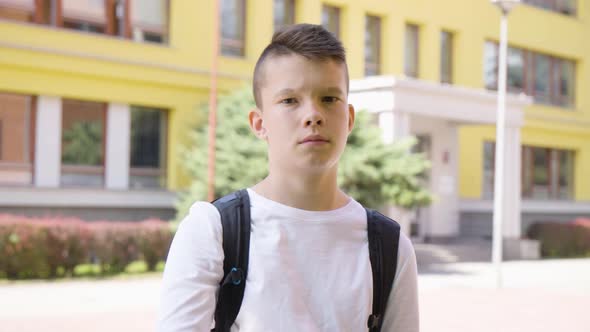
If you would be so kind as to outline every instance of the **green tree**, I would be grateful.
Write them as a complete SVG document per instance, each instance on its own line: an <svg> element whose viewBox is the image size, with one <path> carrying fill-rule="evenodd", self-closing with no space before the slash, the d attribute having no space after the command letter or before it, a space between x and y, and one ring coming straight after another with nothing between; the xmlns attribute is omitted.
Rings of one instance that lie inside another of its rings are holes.
<svg viewBox="0 0 590 332"><path fill-rule="evenodd" d="M379 208L388 203L409 209L430 204L431 196L422 185L422 179L431 165L422 154L409 153L416 141L413 137L390 144L384 144L381 139L379 128L370 123L370 116L365 112L357 112L355 128L349 137L347 146L340 163L338 181L342 189L362 204L368 207ZM220 197L235 190L253 185L267 176L267 155L266 144L251 133L247 119L248 111L255 106L250 88L245 88L219 99L218 108L218 125L216 135L216 155L215 196ZM177 204L177 219L182 218L195 200L205 200L207 195L207 154L208 126L203 123L191 133L190 146L182 149L182 161L191 179L190 187L180 198ZM207 113L208 105L203 105L199 111Z"/></svg>

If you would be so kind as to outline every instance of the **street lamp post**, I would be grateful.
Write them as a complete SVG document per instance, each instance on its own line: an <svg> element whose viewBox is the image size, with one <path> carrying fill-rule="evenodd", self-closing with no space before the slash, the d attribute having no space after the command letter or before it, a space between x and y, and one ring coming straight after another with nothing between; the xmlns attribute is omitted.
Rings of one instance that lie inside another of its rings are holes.
<svg viewBox="0 0 590 332"><path fill-rule="evenodd" d="M209 126L208 131L208 165L207 198L209 201L213 201L215 197L215 163L216 159L215 155L217 116L217 78L218 72L220 32L219 5L219 0L213 0L213 19L212 60L210 75L209 109L209 115L208 122Z"/></svg>
<svg viewBox="0 0 590 332"><path fill-rule="evenodd" d="M492 261L496 268L497 276L497 286L501 288L502 284L501 264L502 260L502 223L505 215L504 210L504 205L505 149L505 108L507 72L507 47L508 25L507 18L509 13L514 7L520 3L520 0L491 0L491 3L497 6L501 11L500 37L499 58L497 97L496 138L494 186L493 234L492 255Z"/></svg>

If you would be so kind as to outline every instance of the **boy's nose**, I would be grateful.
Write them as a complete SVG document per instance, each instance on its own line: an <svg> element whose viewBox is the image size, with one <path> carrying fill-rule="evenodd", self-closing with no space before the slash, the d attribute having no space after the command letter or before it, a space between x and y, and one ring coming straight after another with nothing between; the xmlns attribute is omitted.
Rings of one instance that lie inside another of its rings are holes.
<svg viewBox="0 0 590 332"><path fill-rule="evenodd" d="M305 120L304 118L304 123L306 127L311 126L320 126L324 124L324 121L322 113L316 108L318 107L314 105L310 105L310 108L306 115Z"/></svg>

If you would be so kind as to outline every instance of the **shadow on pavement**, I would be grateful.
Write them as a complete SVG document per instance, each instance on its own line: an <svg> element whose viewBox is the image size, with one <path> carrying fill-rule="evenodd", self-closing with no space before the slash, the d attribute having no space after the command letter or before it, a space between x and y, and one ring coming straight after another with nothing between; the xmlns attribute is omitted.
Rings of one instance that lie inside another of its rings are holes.
<svg viewBox="0 0 590 332"><path fill-rule="evenodd" d="M480 238L457 238L443 244L439 243L429 243L416 239L412 239L416 254L419 274L469 274L464 271L460 271L452 268L452 263L471 262L489 262L491 259L491 240Z"/></svg>

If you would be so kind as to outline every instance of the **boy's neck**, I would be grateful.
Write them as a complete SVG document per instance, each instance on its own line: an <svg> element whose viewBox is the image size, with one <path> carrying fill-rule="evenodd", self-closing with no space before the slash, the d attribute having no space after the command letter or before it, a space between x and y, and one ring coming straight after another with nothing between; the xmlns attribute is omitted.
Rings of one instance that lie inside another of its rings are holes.
<svg viewBox="0 0 590 332"><path fill-rule="evenodd" d="M342 192L337 186L336 173L331 171L330 174L318 174L303 176L291 176L273 173L269 174L266 178L252 188L257 193L269 199L285 205L300 209L312 211L327 211L336 209L345 206L349 201L349 197Z"/></svg>

